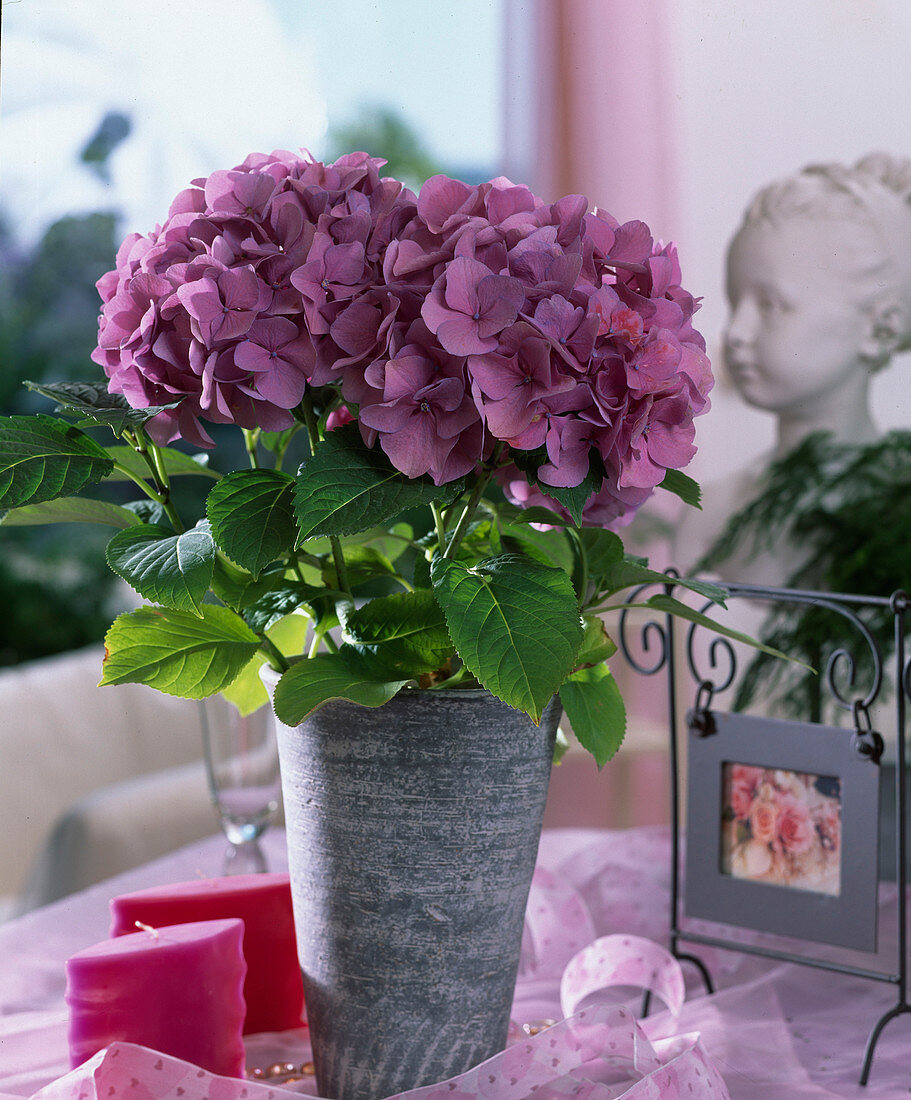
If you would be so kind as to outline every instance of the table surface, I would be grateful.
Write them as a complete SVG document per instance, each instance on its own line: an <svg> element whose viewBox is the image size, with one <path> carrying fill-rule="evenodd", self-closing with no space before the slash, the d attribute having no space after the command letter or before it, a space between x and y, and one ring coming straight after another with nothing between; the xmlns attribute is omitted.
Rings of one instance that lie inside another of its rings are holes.
<svg viewBox="0 0 911 1100"><path fill-rule="evenodd" d="M868 1088L857 1085L867 1035L876 1020L896 1002L892 986L716 949L693 948L707 963L720 991L706 997L687 965L688 998L678 1021L665 1012L650 1017L645 1026L655 1036L700 1032L705 1049L723 1076L733 1100L810 1097L898 1097L911 1095L911 1017L904 1015L890 1023L882 1034ZM110 897L129 891L218 873L224 841L214 837L0 926L0 1096L27 1097L67 1072L64 962L73 953L108 936ZM666 943L668 923L669 842L665 829L646 828L621 831L555 830L544 833L538 860L551 890L557 888L586 911L596 937L623 931ZM560 968L541 966L525 955L512 1014L518 1024L559 1016ZM873 970L894 970L894 909L885 890L880 956L848 956ZM286 868L283 833L274 831L265 837L270 869ZM533 890L530 906L542 898Z"/></svg>

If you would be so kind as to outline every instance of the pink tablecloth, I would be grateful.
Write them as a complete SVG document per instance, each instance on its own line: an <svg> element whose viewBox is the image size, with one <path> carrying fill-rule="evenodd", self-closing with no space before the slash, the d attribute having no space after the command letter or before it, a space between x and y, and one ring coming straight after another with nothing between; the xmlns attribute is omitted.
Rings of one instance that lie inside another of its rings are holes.
<svg viewBox="0 0 911 1100"><path fill-rule="evenodd" d="M866 1039L873 1022L895 1002L892 987L800 967L775 964L727 951L701 951L721 991L706 997L688 966L689 997L678 1018L660 1011L644 1023L650 1037L673 1044L675 1036L699 1032L703 1048L722 1075L732 1100L787 1100L792 1097L902 1097L911 1093L911 1017L903 1016L885 1028L867 1089L856 1085ZM530 918L513 1015L517 1025L560 1016L560 982L566 965L587 939L628 932L662 943L667 938L668 838L663 829L636 829L622 832L559 830L544 833L529 911ZM67 1072L66 1014L63 1002L64 962L72 953L107 936L109 897L145 886L217 872L223 841L213 838L0 927L0 1097L28 1097ZM302 1033L252 1038L248 1046L249 1060L262 1065L281 1056L302 1058L308 1048ZM283 836L276 832L267 838L271 866L284 867ZM889 917L886 913L884 954L878 965L888 970ZM618 1095L605 1087L601 1096Z"/></svg>

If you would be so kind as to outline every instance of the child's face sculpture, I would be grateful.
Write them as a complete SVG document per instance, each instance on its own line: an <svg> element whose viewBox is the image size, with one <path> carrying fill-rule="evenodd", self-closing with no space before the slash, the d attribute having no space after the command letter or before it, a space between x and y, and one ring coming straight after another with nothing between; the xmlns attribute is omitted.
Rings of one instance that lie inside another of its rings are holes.
<svg viewBox="0 0 911 1100"><path fill-rule="evenodd" d="M730 375L745 401L761 409L781 413L831 397L843 387L853 395L868 371L867 359L873 325L871 298L875 286L869 234L855 223L827 216L802 217L790 216L776 223L764 221L744 226L732 242L727 263L727 290L732 312L725 333L725 356Z"/></svg>

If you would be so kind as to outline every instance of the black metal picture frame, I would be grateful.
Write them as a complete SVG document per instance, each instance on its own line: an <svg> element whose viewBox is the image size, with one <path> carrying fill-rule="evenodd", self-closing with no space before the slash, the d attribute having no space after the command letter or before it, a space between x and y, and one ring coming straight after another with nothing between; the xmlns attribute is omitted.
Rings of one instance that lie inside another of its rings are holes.
<svg viewBox="0 0 911 1100"><path fill-rule="evenodd" d="M854 730L740 714L725 714L712 711L689 723L684 904L685 916L874 953L877 946L877 859L880 768L871 757L857 752ZM735 775L734 802L741 816L732 808L730 776Z"/></svg>
<svg viewBox="0 0 911 1100"><path fill-rule="evenodd" d="M883 847L889 849L896 889L895 942L890 961L874 958L870 966L790 949L785 945L744 942L742 933L698 929L688 920L681 903L686 866L682 816L683 766L678 693L689 699L695 689L696 702L686 725L708 733L717 721L717 699L735 684L740 673L736 649L724 638L713 637L706 648L695 640L707 632L694 623L684 630L679 646L674 617L668 614L635 621L625 609L620 614L618 642L622 655L634 670L647 677L662 673L667 692L669 735L671 848L669 914L671 953L697 969L709 994L715 990L706 961L684 946L729 950L893 986L895 1003L871 1025L860 1070L859 1085L867 1085L880 1035L892 1020L911 1013L911 970L909 966L908 887L911 843L907 805L908 767L906 705L911 696L911 657L906 657L906 638L911 622L911 595L901 590L879 597L730 583L724 585L728 598L755 606L823 609L844 621L840 636L851 633L857 645L838 642L814 664L819 670L819 700L851 716L851 745L858 754L879 761L884 739L872 726L871 709L880 703L882 724L895 750L889 819L883 821ZM872 613L891 618L892 636L891 652L887 658L865 622L865 615ZM857 682L855 652L865 652L869 671L864 683ZM699 859L698 840L689 842L689 856ZM662 585L665 596L675 595L674 582ZM833 775L830 766L817 771L810 767L810 774ZM721 805L716 801L711 820L717 821ZM814 725L821 718L822 706L814 709ZM877 803L871 818L881 817L882 806ZM651 586L643 585L633 596L636 600ZM880 878L875 858L868 856L871 867ZM713 906L711 919L719 920L719 912ZM698 610L710 611L709 601Z"/></svg>

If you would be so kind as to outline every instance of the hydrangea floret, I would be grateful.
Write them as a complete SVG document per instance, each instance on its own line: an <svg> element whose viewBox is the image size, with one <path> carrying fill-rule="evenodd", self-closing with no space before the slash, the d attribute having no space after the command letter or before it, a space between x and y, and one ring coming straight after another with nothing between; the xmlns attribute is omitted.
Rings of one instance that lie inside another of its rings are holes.
<svg viewBox="0 0 911 1100"><path fill-rule="evenodd" d="M691 323L699 302L682 287L676 248L657 242L642 221L621 223L576 195L551 203L501 177L475 187L438 175L415 193L380 171L385 162L357 152L329 164L280 150L192 182L152 233L128 235L98 287L103 303L94 360L106 378L87 383L33 386L59 402L58 415L0 418L0 503L6 523L96 521L117 529L107 547L108 564L150 604L118 616L107 636L102 685L136 681L192 699L222 691L247 711L265 700L257 670L268 661L281 676L273 703L290 725L333 698L380 706L402 689L434 691L482 686L536 720L557 691L580 740L603 763L624 734L622 700L605 662L614 649L600 615L618 592L662 576L626 554L617 532L659 486L695 504L699 491L682 470L694 456L694 418L707 410L712 377L703 339ZM171 481L193 474L214 479L202 517L180 515ZM142 489L142 501L122 505L83 496L85 488L119 478ZM219 468L230 427L244 438L244 466ZM655 596L665 611L692 614L666 596ZM99 427L114 431L114 446L95 437ZM694 582L693 587L717 600L720 591Z"/></svg>

